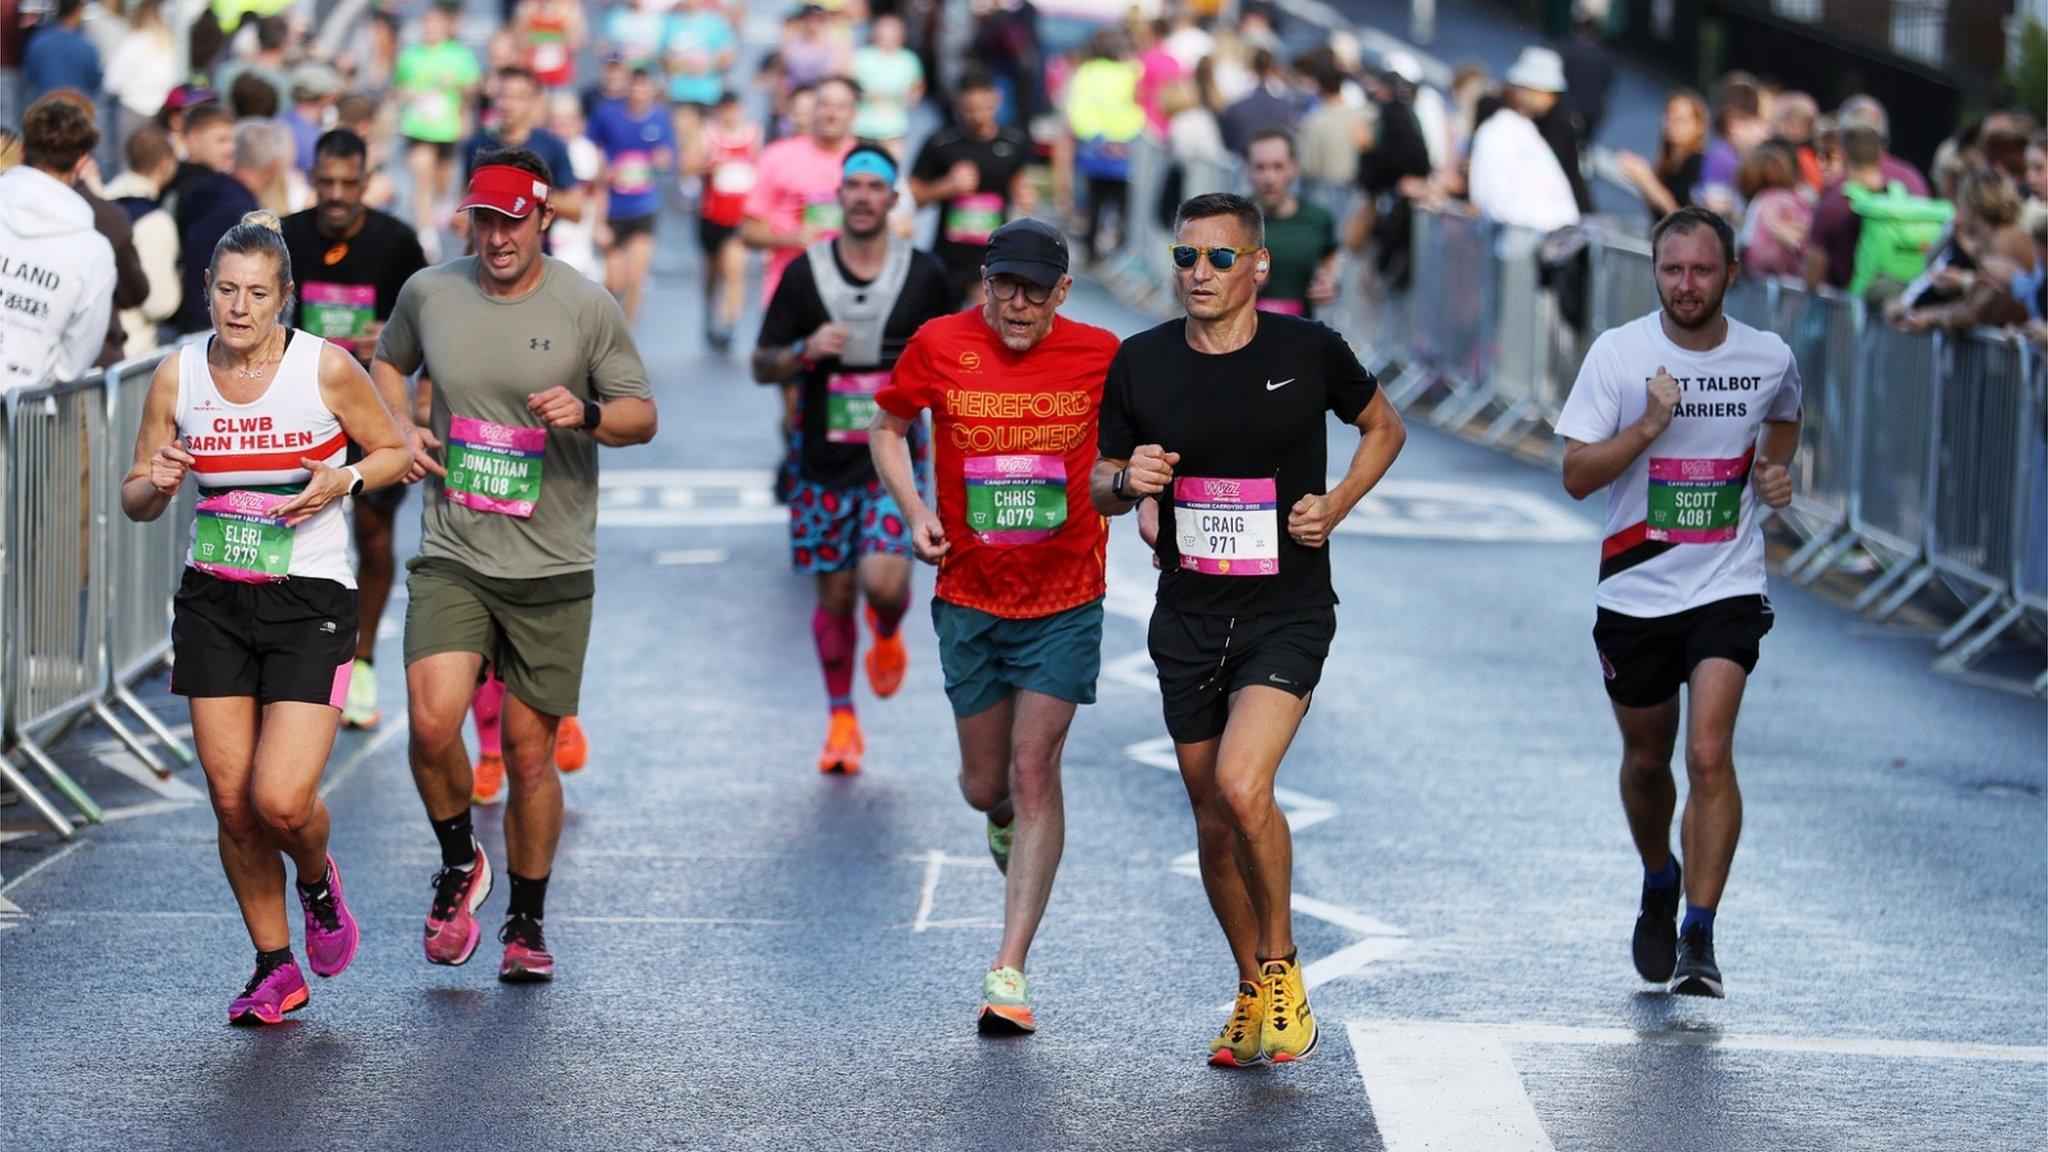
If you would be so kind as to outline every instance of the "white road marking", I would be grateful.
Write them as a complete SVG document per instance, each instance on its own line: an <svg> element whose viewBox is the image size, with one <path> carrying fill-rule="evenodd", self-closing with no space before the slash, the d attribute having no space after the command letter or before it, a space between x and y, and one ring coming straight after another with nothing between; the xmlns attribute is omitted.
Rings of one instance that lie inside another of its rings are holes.
<svg viewBox="0 0 2048 1152"><path fill-rule="evenodd" d="M1140 650L1104 663L1099 678L1141 691L1156 694L1160 691L1154 664L1147 651Z"/></svg>
<svg viewBox="0 0 2048 1152"><path fill-rule="evenodd" d="M198 800L159 800L106 809L102 813L103 822L108 823L182 810L198 806L204 799L203 793Z"/></svg>
<svg viewBox="0 0 2048 1152"><path fill-rule="evenodd" d="M27 870L7 881L4 885L0 885L0 897L17 888L25 882L84 847L87 841L73 840L48 857L31 866Z"/></svg>
<svg viewBox="0 0 2048 1152"><path fill-rule="evenodd" d="M730 550L719 548L704 548L700 549L686 549L657 552L654 556L654 563L659 566L698 566L717 565L725 563L730 559Z"/></svg>
<svg viewBox="0 0 2048 1152"><path fill-rule="evenodd" d="M768 470L738 469L608 469L600 473L599 526L611 528L742 527L786 524L788 512L775 504L773 497L774 474Z"/></svg>
<svg viewBox="0 0 2048 1152"><path fill-rule="evenodd" d="M787 524L788 514L778 507L736 507L707 509L631 508L600 508L598 522L599 528L662 528L685 527L714 528L765 526Z"/></svg>
<svg viewBox="0 0 2048 1152"><path fill-rule="evenodd" d="M1554 1152L1554 1147L1538 1117L1501 1038L1450 1024L1354 1022L1347 1025L1353 1053L1386 1152Z"/></svg>
<svg viewBox="0 0 2048 1152"><path fill-rule="evenodd" d="M911 927L913 933L922 933L933 927L956 927L984 923L978 920L957 920L935 921L932 916L937 891L943 869L947 866L993 867L993 861L969 857L955 857L936 847L921 856L910 858L926 864L917 908Z"/></svg>
<svg viewBox="0 0 2048 1152"><path fill-rule="evenodd" d="M0 897L0 915L19 915L23 914L23 910L17 905L3 897Z"/></svg>
<svg viewBox="0 0 2048 1152"><path fill-rule="evenodd" d="M95 758L97 763L149 789L166 799L189 803L205 799L206 793L188 781L176 776L166 779L161 778L123 747L118 746L115 750Z"/></svg>
<svg viewBox="0 0 2048 1152"><path fill-rule="evenodd" d="M1683 1030L1653 1031L1613 1027L1594 1028L1535 1024L1460 1024L1438 1025L1494 1035L1506 1043L1575 1046L1630 1046L1707 1047L1716 1049L1811 1055L1859 1056L1879 1059L2048 1064L2048 1046L2003 1045L1990 1043L1822 1036L1751 1035Z"/></svg>
<svg viewBox="0 0 2048 1152"><path fill-rule="evenodd" d="M1598 528L1551 500L1533 493L1479 484L1407 480L1383 480L1337 528L1340 534L1477 542L1573 543L1597 539Z"/></svg>
<svg viewBox="0 0 2048 1152"><path fill-rule="evenodd" d="M407 730L406 723L387 720L380 731L337 769L327 775L319 790L320 798L326 799L375 754Z"/></svg>

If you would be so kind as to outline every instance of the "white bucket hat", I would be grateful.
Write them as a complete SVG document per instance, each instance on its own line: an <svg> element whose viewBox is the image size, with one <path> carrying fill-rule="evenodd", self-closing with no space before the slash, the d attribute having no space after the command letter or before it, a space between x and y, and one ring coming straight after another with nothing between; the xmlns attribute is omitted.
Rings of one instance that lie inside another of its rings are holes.
<svg viewBox="0 0 2048 1152"><path fill-rule="evenodd" d="M1549 48L1532 46L1524 49L1504 77L1505 84L1532 90L1553 93L1563 93L1566 89L1563 61L1557 52Z"/></svg>

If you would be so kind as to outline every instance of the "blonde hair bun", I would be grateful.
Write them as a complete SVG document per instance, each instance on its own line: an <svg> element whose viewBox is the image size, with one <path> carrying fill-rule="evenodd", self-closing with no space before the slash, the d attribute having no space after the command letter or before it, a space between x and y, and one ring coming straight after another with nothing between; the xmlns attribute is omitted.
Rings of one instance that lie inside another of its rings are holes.
<svg viewBox="0 0 2048 1152"><path fill-rule="evenodd" d="M239 225L261 227L281 234L281 219L273 212L263 209L259 209L244 213L238 222Z"/></svg>

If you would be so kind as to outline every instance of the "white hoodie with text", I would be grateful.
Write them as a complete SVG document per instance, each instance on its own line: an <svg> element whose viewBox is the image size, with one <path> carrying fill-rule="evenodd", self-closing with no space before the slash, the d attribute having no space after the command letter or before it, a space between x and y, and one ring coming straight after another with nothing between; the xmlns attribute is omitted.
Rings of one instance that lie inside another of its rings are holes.
<svg viewBox="0 0 2048 1152"><path fill-rule="evenodd" d="M46 173L23 164L0 174L0 393L35 387L47 382L72 380L90 370L104 343L108 329L116 273L112 245L94 229L93 209L72 188Z"/></svg>

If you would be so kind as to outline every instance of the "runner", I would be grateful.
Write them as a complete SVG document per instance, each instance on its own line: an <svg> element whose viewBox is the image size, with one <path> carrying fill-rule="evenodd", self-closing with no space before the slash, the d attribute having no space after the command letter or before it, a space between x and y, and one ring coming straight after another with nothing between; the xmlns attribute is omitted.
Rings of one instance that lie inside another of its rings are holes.
<svg viewBox="0 0 2048 1152"><path fill-rule="evenodd" d="M1031 142L1021 131L1002 127L998 120L1002 100L993 79L983 70L971 67L957 82L954 101L955 127L933 134L921 148L912 167L910 187L917 205L941 204L940 224L933 251L946 267L957 297L970 307L980 307L983 280L980 269L988 237L1010 213L1027 214L1034 208L1035 195L1026 170L1031 157Z"/></svg>
<svg viewBox="0 0 2048 1152"><path fill-rule="evenodd" d="M354 132L337 128L316 140L312 176L317 206L283 219L282 235L300 280L297 291L299 327L352 354L367 369L383 326L405 281L427 264L412 228L393 216L366 207L363 200L368 178L366 142ZM377 488L354 499L353 532L357 555L357 633L355 658L341 721L351 729L375 728L381 721L373 663L380 624L395 572L393 537L395 515L407 489L400 483ZM362 446L350 443L349 462L361 461Z"/></svg>
<svg viewBox="0 0 2048 1152"><path fill-rule="evenodd" d="M1102 626L1107 525L1087 504L1087 471L1093 460L1102 379L1118 344L1112 333L1056 315L1072 284L1067 243L1055 227L1027 218L997 228L987 249L988 304L926 324L911 340L877 401L880 410L869 440L877 472L907 519L916 556L940 567L932 611L961 753L961 789L970 806L985 814L990 853L1006 877L1004 931L994 963L985 977L977 1027L984 1033L1036 1031L1025 972L1028 951L1048 900L1064 842L1060 755L1077 706L1094 702ZM916 491L909 432L925 409L934 415L937 512Z"/></svg>
<svg viewBox="0 0 2048 1152"><path fill-rule="evenodd" d="M571 88L574 83L576 57L588 40L589 31L582 5L571 0L520 0L514 11L512 22L522 40L525 64L544 89Z"/></svg>
<svg viewBox="0 0 2048 1152"><path fill-rule="evenodd" d="M1298 316L1314 316L1316 310L1332 303L1337 295L1340 248L1334 220L1328 210L1297 195L1296 186L1300 173L1292 134L1276 129L1256 133L1247 144L1247 164L1255 196L1264 218L1265 245L1270 254L1269 266L1256 303L1258 310Z"/></svg>
<svg viewBox="0 0 2048 1152"><path fill-rule="evenodd" d="M451 38L455 7L444 0L437 0L420 15L421 42L406 48L399 56L392 82L402 105L398 129L407 141L406 159L412 182L412 213L415 230L429 259L437 259L440 251L440 205L453 174L456 145L462 136L483 75L476 56L467 46Z"/></svg>
<svg viewBox="0 0 2048 1152"><path fill-rule="evenodd" d="M669 16L665 32L665 59L668 76L668 95L674 110L674 131L685 153L697 147L702 124L727 91L726 76L737 57L738 40L731 21L715 0L684 0L678 10Z"/></svg>
<svg viewBox="0 0 2048 1152"><path fill-rule="evenodd" d="M818 603L811 624L828 696L829 732L818 762L821 771L851 773L860 769L865 747L852 699L854 659L857 646L856 601L864 596L874 640L864 662L870 686L879 699L894 695L903 680L908 655L897 629L909 602L912 548L902 511L877 478L868 445L877 392L905 344L923 323L951 313L953 299L938 261L887 232L899 168L890 154L874 145L860 145L847 155L838 200L845 228L835 240L822 241L788 265L765 315L753 362L759 383L799 383L802 424L800 476L789 503L794 567L817 578ZM922 436L911 436L922 471Z"/></svg>
<svg viewBox="0 0 2048 1152"><path fill-rule="evenodd" d="M430 963L467 963L481 937L474 913L492 888L492 868L471 832L472 769L461 735L462 720L488 662L508 687L501 723L510 796L505 822L511 894L500 980L550 980L555 967L543 935L544 899L562 823L562 788L552 762L559 718L576 714L592 609L598 445L623 446L650 441L657 423L649 380L617 305L597 286L540 251L549 218L546 166L536 153L514 150L481 156L465 201L478 254L429 269L409 281L381 338L372 370L388 402L409 409L404 377L430 362L434 367L431 428L411 430L414 478L428 473L421 554L411 562L405 639L413 773L442 852L424 943Z"/></svg>
<svg viewBox="0 0 2048 1152"><path fill-rule="evenodd" d="M721 353L728 349L744 305L747 249L738 236L746 199L755 182L762 136L759 126L749 122L738 95L729 91L720 96L709 122L696 137L686 168L704 182L699 207L699 238L705 257L706 343Z"/></svg>
<svg viewBox="0 0 2048 1152"><path fill-rule="evenodd" d="M276 1024L309 1002L307 982L292 953L280 850L294 861L310 969L331 978L348 967L360 940L329 845L329 812L317 793L351 676L356 609L341 498L392 483L407 468L405 441L364 371L349 355L310 334L281 325L294 285L291 258L272 214L253 211L216 243L206 279L215 331L162 360L151 383L121 504L130 520L154 521L168 508L189 475L199 483L200 499L173 619L173 692L189 697L194 735L215 813L221 860L256 952L255 973L228 1008L231 1024ZM350 440L366 449L359 464L344 463Z"/></svg>
<svg viewBox="0 0 2048 1152"><path fill-rule="evenodd" d="M1634 966L1645 982L1669 982L1673 993L1721 998L1724 984L1713 950L1715 918L1741 829L1742 804L1731 752L1745 684L1775 619L1766 592L1764 547L1756 502L1783 509L1791 500L1789 468L1801 434L1801 378L1785 342L1724 315L1723 295L1737 271L1732 230L1717 214L1685 206L1661 220L1651 234L1660 310L1598 337L1582 366L1556 428L1567 444L1563 474L1566 490L1577 500L1607 488L1607 530L1599 573L1594 643L1623 742L1620 794L1645 875L1632 944ZM1683 872L1668 843L1676 799L1670 763L1681 725L1680 686L1686 687L1686 767L1689 787L1681 831ZM1687 906L1676 928L1681 891Z"/></svg>
<svg viewBox="0 0 2048 1152"><path fill-rule="evenodd" d="M1274 796L1274 777L1307 709L1335 633L1335 597L1326 545L1331 533L1392 465L1404 439L1402 421L1340 335L1316 321L1258 312L1253 304L1270 264L1256 204L1235 194L1207 194L1181 203L1175 218L1174 289L1187 315L1128 339L1108 375L1092 492L1097 510L1116 516L1155 496L1160 522L1156 547L1161 572L1148 641L1159 676L1166 724L1194 811L1203 881L1238 968L1235 1009L1211 1045L1210 1063L1231 1066L1306 1058L1319 1038L1296 958L1291 916L1291 836ZM1326 490L1326 411L1359 428L1361 439L1342 480Z"/></svg>
<svg viewBox="0 0 2048 1152"><path fill-rule="evenodd" d="M606 287L619 299L629 327L636 323L655 247L655 230L662 204L660 175L674 170L677 158L676 141L670 121L660 106L660 95L653 72L643 67L634 71L624 102L602 102L591 114L587 135L606 155L603 185L606 208L603 216L610 238L606 261Z"/></svg>

